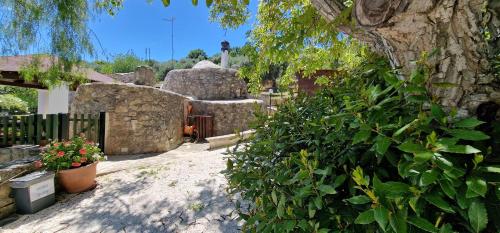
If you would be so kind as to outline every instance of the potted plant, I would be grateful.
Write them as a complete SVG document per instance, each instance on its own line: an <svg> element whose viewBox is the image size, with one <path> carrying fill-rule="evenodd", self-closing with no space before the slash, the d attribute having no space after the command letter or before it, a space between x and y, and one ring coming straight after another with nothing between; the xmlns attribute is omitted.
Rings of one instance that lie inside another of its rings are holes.
<svg viewBox="0 0 500 233"><path fill-rule="evenodd" d="M88 140L83 136L75 137L68 141L59 142L57 141L53 141L46 146L41 154L42 161L38 162L38 166L45 166L48 170L52 170L56 172L56 176L60 185L69 193L76 193L88 190L95 186L96 169L98 161L103 160L104 158L103 154L96 144Z"/></svg>

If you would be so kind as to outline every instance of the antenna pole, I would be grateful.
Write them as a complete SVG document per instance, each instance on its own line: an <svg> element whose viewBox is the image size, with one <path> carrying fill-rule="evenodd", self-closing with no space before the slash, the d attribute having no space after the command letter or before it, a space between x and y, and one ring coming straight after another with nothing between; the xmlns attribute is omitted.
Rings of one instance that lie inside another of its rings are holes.
<svg viewBox="0 0 500 233"><path fill-rule="evenodd" d="M169 18L165 18L162 20L164 20L171 23L171 54L172 70L174 69L174 24L175 18L173 17Z"/></svg>

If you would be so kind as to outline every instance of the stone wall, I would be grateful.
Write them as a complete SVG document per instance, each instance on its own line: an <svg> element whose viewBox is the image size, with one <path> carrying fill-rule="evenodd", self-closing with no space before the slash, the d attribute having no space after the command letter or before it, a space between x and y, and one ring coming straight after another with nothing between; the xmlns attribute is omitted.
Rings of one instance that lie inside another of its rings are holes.
<svg viewBox="0 0 500 233"><path fill-rule="evenodd" d="M136 68L135 72L125 73L120 73L110 74L109 76L116 80L117 80L124 83L131 83L139 85L154 86L156 83L155 77L153 69L147 66L140 66Z"/></svg>
<svg viewBox="0 0 500 233"><path fill-rule="evenodd" d="M217 100L238 99L247 98L247 87L245 81L238 78L236 69L226 69L210 67L204 67L206 68L186 69L172 70L167 75L164 82L163 89L172 91L180 94L194 97L195 99L204 100Z"/></svg>
<svg viewBox="0 0 500 233"><path fill-rule="evenodd" d="M164 152L172 149L181 144L183 140L182 130L184 114L185 97L171 92L150 87L127 84L111 84L95 83L80 86L77 91L75 98L72 104L72 113L89 113L106 112L106 124L105 153L110 155L123 154L134 154Z"/></svg>
<svg viewBox="0 0 500 233"><path fill-rule="evenodd" d="M249 99L243 100L227 100L211 101L195 100L191 101L193 106L193 114L205 114L214 116L214 136L217 136L236 133L234 131L244 131L248 129L248 125L254 118L254 114L257 109L262 109L263 103L261 100Z"/></svg>

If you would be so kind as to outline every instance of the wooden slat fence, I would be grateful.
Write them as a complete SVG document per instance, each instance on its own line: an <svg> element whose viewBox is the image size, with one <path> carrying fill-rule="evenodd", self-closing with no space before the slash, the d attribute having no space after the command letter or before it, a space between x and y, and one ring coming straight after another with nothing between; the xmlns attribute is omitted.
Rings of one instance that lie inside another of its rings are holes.
<svg viewBox="0 0 500 233"><path fill-rule="evenodd" d="M0 117L0 147L6 147L14 145L20 145L27 144L38 145L45 144L51 141L56 140L60 141L69 139L84 133L87 139L98 142L101 149L104 149L104 135L105 113L97 114L51 114L43 115L39 114L27 115L13 115Z"/></svg>

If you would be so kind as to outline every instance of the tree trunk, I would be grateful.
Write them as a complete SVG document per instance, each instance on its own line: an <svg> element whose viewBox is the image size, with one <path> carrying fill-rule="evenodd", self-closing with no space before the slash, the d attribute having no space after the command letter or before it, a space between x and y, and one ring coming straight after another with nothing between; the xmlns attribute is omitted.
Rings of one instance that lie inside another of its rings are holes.
<svg viewBox="0 0 500 233"><path fill-rule="evenodd" d="M339 26L340 30L370 44L373 48L387 56L394 67L402 67L403 74L407 77L414 66L412 62L418 59L423 52L429 52L439 48L437 55L431 60L433 69L431 77L431 83L453 83L453 87L443 88L433 84L429 87L434 96L446 107L457 107L461 115L474 115L479 104L490 101L500 104L500 84L494 79L489 62L494 54L498 53L499 47L500 23L500 0L490 0L489 6L487 0L356 0L351 13L351 18L356 23L354 27ZM337 0L311 0L313 4L326 19L332 21L346 7ZM491 40L487 42L484 31L486 28L490 28Z"/></svg>

